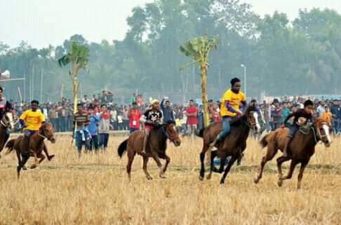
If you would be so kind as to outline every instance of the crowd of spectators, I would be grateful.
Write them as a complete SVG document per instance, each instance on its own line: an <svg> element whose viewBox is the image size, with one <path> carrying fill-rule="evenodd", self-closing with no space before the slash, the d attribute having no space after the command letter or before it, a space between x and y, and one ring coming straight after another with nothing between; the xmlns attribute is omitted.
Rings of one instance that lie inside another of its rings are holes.
<svg viewBox="0 0 341 225"><path fill-rule="evenodd" d="M143 96L134 94L127 104L118 104L114 102L111 93L103 91L101 94L90 97L84 95L80 101L85 109L91 114L99 116L99 119L91 129L95 135L100 132L102 120L108 120L110 130L128 130L133 131L140 128L141 125L137 117L140 117L150 104L144 102ZM179 131L185 135L190 134L194 135L196 129L202 128L203 124L203 114L202 106L191 100L184 104L176 104L171 102L171 100L165 97L161 101L161 109L165 121L174 120ZM280 99L274 99L270 101L259 102L260 116L264 130L273 130L281 126L288 115L298 109L303 107L304 98L292 99L294 100ZM52 103L44 103L40 105L41 109L47 118L53 125L57 132L73 131L73 103L68 99L63 98L60 102ZM316 108L316 116L327 118L336 135L341 133L341 100L314 100ZM218 122L221 120L219 111L220 101L209 100L209 110L211 122ZM13 103L15 110L19 116L30 104L21 104Z"/></svg>

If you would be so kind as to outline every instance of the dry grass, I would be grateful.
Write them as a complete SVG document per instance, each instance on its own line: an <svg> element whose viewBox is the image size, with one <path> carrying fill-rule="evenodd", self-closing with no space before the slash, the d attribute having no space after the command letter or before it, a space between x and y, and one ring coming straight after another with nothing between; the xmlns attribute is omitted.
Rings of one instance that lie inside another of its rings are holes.
<svg viewBox="0 0 341 225"><path fill-rule="evenodd" d="M220 175L214 174L213 180L200 182L198 178L198 157L202 139L191 140L185 138L181 147L177 148L170 146L169 153L172 159L167 179L158 179L154 161L150 163L150 171L155 179L147 182L141 169L142 163L138 156L133 166L132 183L128 182L125 170L126 155L122 161L117 157L116 148L123 138L111 137L110 148L108 152L96 155L86 154L80 160L72 148L68 137L60 137L56 145L49 145L52 152L56 154L56 158L51 162L44 162L38 169L25 171L20 181L16 179L15 167L16 163L14 154L0 158L0 224L142 224L232 224L265 224L341 224L341 139L336 139L329 150L320 145L304 176L302 190L296 191L297 170L292 180L285 182L281 189L276 185L277 179L274 163L269 164L260 183L256 186L252 181L257 171L257 167L264 152L254 140L250 140L242 166L233 169L224 186L219 185Z"/></svg>

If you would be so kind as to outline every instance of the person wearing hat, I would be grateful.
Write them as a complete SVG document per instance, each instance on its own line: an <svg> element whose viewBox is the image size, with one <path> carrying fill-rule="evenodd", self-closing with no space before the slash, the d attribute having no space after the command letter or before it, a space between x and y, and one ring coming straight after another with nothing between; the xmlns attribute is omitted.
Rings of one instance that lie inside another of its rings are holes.
<svg viewBox="0 0 341 225"><path fill-rule="evenodd" d="M143 149L142 154L146 154L146 150L148 138L151 131L156 126L160 124L162 120L162 113L160 110L160 104L159 100L155 99L151 101L151 107L145 111L144 116L145 121L144 124L144 128L145 134L144 138Z"/></svg>
<svg viewBox="0 0 341 225"><path fill-rule="evenodd" d="M245 94L241 91L240 90L241 86L241 82L239 78L234 78L230 81L231 87L231 88L226 91L223 95L221 101L221 107L220 112L222 119L222 127L223 127L222 131L218 134L216 138L210 145L210 148L214 146L225 138L229 133L231 128L230 125L230 121L234 118L242 115L242 113L243 113L241 109L246 106L246 98Z"/></svg>

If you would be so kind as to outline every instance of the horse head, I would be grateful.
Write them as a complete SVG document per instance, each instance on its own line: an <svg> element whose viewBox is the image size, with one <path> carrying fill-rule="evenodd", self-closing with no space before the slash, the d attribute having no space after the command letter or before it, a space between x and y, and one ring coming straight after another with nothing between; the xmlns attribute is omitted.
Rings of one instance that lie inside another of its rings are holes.
<svg viewBox="0 0 341 225"><path fill-rule="evenodd" d="M167 121L166 125L165 123L164 125L165 129L165 132L169 140L174 143L175 146L177 147L181 145L181 141L178 133L176 129L175 122L173 121Z"/></svg>
<svg viewBox="0 0 341 225"><path fill-rule="evenodd" d="M246 118L248 124L250 128L256 132L258 132L261 128L260 123L259 125L258 114L258 109L256 104L255 103L251 103L247 108L244 114Z"/></svg>
<svg viewBox="0 0 341 225"><path fill-rule="evenodd" d="M49 140L50 141L52 142L50 143L55 143L56 141L55 137L54 136L54 129L52 125L53 124L48 123L44 123L40 128L39 132L41 136Z"/></svg>
<svg viewBox="0 0 341 225"><path fill-rule="evenodd" d="M1 119L1 124L5 127L10 129L10 130L14 129L15 124L14 119L13 113L9 111L10 112L6 112L3 116L2 121Z"/></svg>
<svg viewBox="0 0 341 225"><path fill-rule="evenodd" d="M332 142L331 138L330 131L331 128L329 123L325 120L321 118L320 118L316 120L314 124L319 140L321 140L324 144L326 147L330 147L330 146Z"/></svg>

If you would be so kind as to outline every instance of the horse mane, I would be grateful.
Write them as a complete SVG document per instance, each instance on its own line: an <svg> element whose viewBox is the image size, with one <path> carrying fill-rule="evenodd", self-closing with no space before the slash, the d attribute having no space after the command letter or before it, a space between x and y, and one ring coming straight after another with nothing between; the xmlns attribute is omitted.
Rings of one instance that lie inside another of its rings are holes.
<svg viewBox="0 0 341 225"><path fill-rule="evenodd" d="M234 126L240 125L242 122L246 120L248 114L253 111L256 111L256 105L254 104L249 104L246 109L244 114L240 117L236 119L232 120L230 124Z"/></svg>

